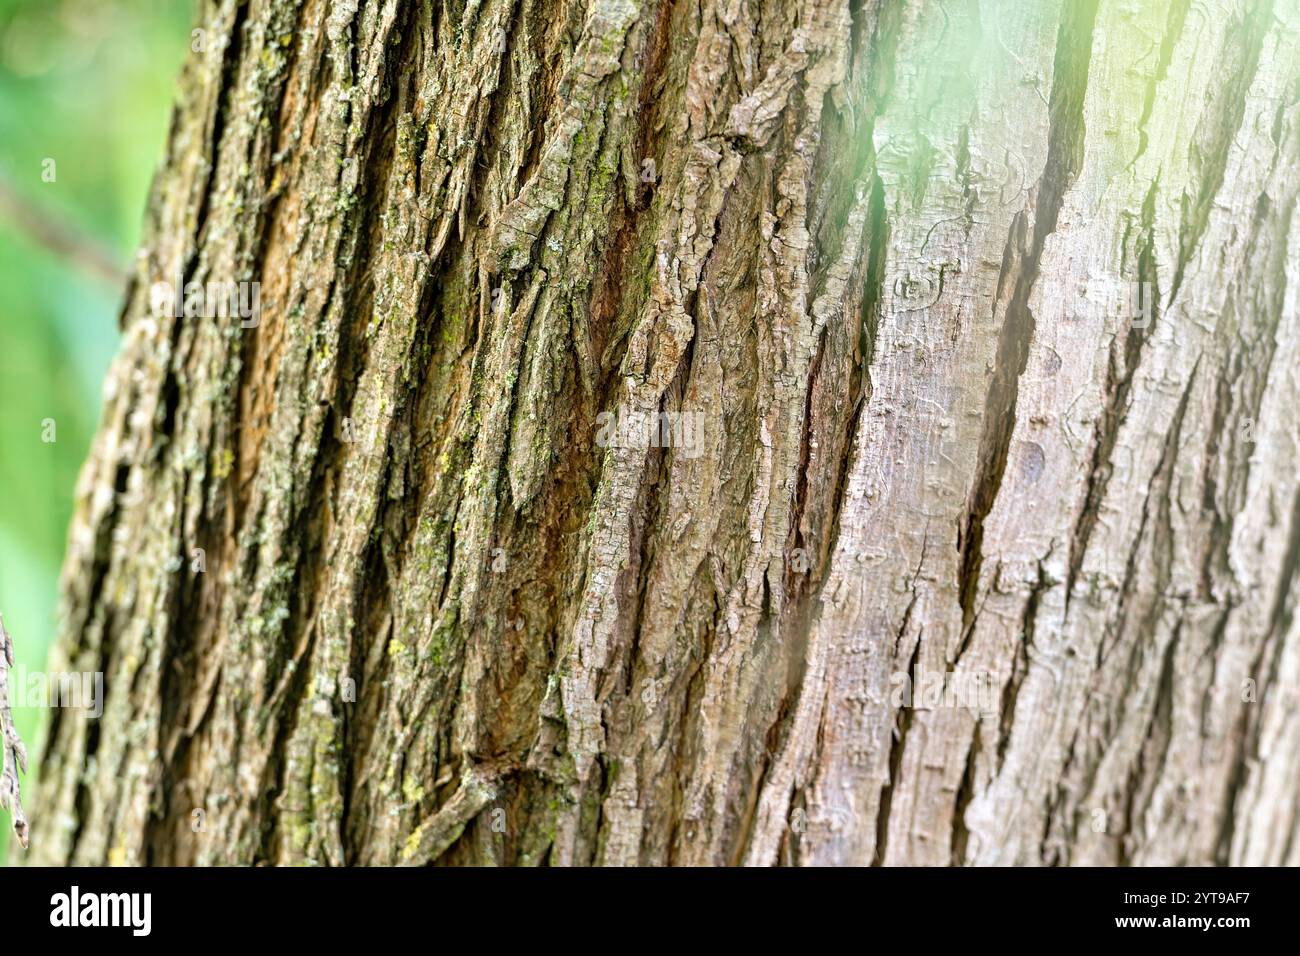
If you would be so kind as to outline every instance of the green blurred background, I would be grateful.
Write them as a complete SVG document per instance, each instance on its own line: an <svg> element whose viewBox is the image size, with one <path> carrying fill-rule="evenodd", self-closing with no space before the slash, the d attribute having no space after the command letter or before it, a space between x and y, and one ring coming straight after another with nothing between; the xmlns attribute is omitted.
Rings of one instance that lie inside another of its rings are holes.
<svg viewBox="0 0 1300 956"><path fill-rule="evenodd" d="M124 268L135 250L149 184L162 155L176 76L189 48L193 0L0 0L0 186L42 215L104 250ZM99 417L101 381L116 346L121 287L34 242L30 225L18 222L0 202L0 612L15 644L16 662L29 672L42 671L54 633L57 584L77 475ZM22 782L25 797L31 794L45 710L37 707L14 708L14 717L32 758L31 772ZM7 813L0 812L0 861L5 860L10 827ZM55 420L56 442L42 442L42 421ZM54 159L54 182L43 181L46 159Z"/></svg>

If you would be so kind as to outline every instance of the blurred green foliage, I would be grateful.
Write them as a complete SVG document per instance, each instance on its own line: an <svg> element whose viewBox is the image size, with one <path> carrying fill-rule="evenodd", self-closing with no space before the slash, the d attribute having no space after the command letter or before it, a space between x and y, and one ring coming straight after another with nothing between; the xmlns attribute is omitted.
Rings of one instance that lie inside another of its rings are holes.
<svg viewBox="0 0 1300 956"><path fill-rule="evenodd" d="M105 248L125 266L137 244L148 187L163 151L176 75L189 47L193 0L0 0L0 176L33 206ZM57 579L73 505L74 484L99 416L101 381L117 343L117 316L122 290L36 245L23 226L0 215L0 611L15 643L17 661L29 672L42 670L55 628ZM14 717L32 756L31 774L23 780L24 796L31 794L44 710L34 707L14 708ZM10 821L0 812L0 861L5 860ZM56 441L43 442L44 421L53 419ZM42 177L52 158L54 182ZM26 800L29 817L40 811Z"/></svg>

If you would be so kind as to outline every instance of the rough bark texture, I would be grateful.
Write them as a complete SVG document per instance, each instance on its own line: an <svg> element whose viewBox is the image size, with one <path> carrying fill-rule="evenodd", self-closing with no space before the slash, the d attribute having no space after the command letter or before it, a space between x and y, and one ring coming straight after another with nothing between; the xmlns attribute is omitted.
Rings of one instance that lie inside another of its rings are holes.
<svg viewBox="0 0 1300 956"><path fill-rule="evenodd" d="M1300 481L1296 469L1300 302L1300 15L1293 0L448 0L206 0L207 51L188 62L106 393L106 416L84 475L66 569L61 668L106 672L103 720L55 714L32 812L32 859L45 863L860 864L1300 863L1300 585ZM151 315L149 285L179 274L192 281L261 281L261 324ZM598 415L618 409L704 416L701 447L600 447ZM991 707L910 704L895 693L900 676L990 677ZM1119 283L1144 289L1145 320L1092 294Z"/></svg>

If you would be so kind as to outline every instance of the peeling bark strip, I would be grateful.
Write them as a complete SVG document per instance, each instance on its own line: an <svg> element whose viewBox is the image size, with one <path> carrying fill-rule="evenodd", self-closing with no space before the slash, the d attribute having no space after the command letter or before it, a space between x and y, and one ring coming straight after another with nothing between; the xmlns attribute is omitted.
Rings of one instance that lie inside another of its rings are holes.
<svg viewBox="0 0 1300 956"><path fill-rule="evenodd" d="M21 802L20 783L17 774L27 772L27 754L13 721L10 703L10 669L14 663L13 643L0 616L0 807L9 812L12 828L19 846L25 850L28 846L28 825Z"/></svg>
<svg viewBox="0 0 1300 956"><path fill-rule="evenodd" d="M205 0L199 22L222 41L189 61L123 319L125 344L107 382L105 419L83 476L67 562L58 667L106 673L100 722L52 717L31 857L40 863L587 864L1300 864L1300 422L1300 18L1294 4L1261 0L922 2L918 0ZM261 283L258 323L151 312L148 290L157 283Z"/></svg>

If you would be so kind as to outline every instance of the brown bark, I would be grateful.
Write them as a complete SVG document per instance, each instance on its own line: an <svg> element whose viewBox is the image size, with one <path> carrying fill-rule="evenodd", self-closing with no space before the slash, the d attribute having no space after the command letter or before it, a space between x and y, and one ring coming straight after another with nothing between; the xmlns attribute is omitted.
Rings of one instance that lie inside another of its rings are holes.
<svg viewBox="0 0 1300 956"><path fill-rule="evenodd" d="M266 0L201 4L208 51L190 58L123 318L124 346L107 382L105 418L83 478L65 575L61 652L67 668L105 671L103 720L55 714L33 809L32 860L75 863L992 864L1300 863L1300 627L1294 616L1300 533L1297 433L1297 15L1292 4L1249 2L905 2L901 0ZM179 274L187 282L261 282L258 323L154 313L150 288ZM669 423L651 442L610 429L618 410Z"/></svg>

